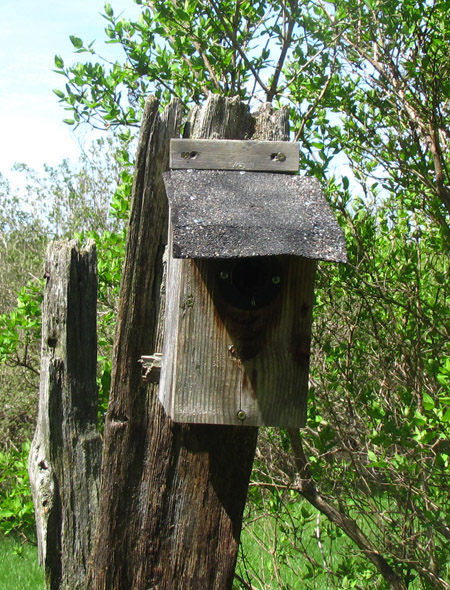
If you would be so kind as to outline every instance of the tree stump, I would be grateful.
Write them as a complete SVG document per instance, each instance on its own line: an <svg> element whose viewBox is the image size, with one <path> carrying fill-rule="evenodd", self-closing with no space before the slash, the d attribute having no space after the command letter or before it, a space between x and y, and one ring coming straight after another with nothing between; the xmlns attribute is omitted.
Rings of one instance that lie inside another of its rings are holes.
<svg viewBox="0 0 450 590"><path fill-rule="evenodd" d="M157 99L150 98L146 105L137 156L130 223L122 282L114 353L111 398L106 420L99 516L88 587L92 590L231 590L238 550L243 511L253 462L258 430L254 427L175 424L167 417L155 393L155 386L142 381L139 360L141 356L161 349L160 290L163 266L162 259L167 236L167 203L161 174L168 168L169 138L178 136L181 122L181 106L175 101L159 116ZM194 108L185 127L185 136L193 138L254 139L288 140L287 110L273 112L269 105L264 106L259 116L250 116L247 107L238 100L211 95L203 107Z"/></svg>
<svg viewBox="0 0 450 590"><path fill-rule="evenodd" d="M96 342L96 300L97 284L95 244L91 242L81 251L74 241L50 244L47 252L45 276L47 280L42 311L42 328L40 396L37 426L29 457L29 472L36 515L39 561L45 567L46 587L52 590L84 590L86 586L86 572L88 559L91 553L91 534L95 525L97 511L101 455L101 439L97 429Z"/></svg>

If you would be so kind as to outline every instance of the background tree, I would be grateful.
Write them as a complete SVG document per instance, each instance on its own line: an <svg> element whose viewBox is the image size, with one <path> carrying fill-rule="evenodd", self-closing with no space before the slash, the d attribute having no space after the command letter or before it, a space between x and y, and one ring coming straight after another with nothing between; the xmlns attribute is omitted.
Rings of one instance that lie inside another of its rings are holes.
<svg viewBox="0 0 450 590"><path fill-rule="evenodd" d="M391 1L351 2L237 2L198 1L146 2L137 24L115 17L110 5L105 6L108 38L124 48L125 61L114 65L80 64L66 68L59 57L56 64L67 79L66 91L58 95L73 111L73 121L93 120L99 125L137 123L143 98L154 90L163 101L177 95L186 103L202 101L207 92L238 95L252 103L261 100L290 105L293 138L301 142L302 170L320 177L346 229L351 263L339 271L322 266L316 316L316 356L308 426L302 436L305 448L299 447L321 491L364 528L375 546L392 561L404 587L419 582L424 588L447 587L446 550L448 505L440 490L447 490L444 475L447 463L448 367L445 359L448 342L446 307L448 303L448 168L449 88L447 76L449 54L448 3ZM273 484L295 488L296 471L292 465L278 480L279 464L272 465ZM343 154L349 176L333 177L334 155ZM79 52L95 52L79 39L72 39ZM331 568L336 576L342 562L336 561Z"/></svg>
<svg viewBox="0 0 450 590"><path fill-rule="evenodd" d="M67 66L59 55L54 61L66 84L56 92L75 125L85 122L100 128L138 126L146 96L155 92L163 107L172 96L180 97L185 106L203 102L209 92L238 96L252 105L266 101L290 106L292 138L301 142L301 172L318 176L346 232L350 263L343 269L321 265L316 305L314 356L308 424L292 454L288 433L268 430L260 440L261 453L255 467L246 538L260 534L252 518L273 523L272 538L263 542L277 559L270 558L272 570L245 568L245 559L239 574L243 589L258 583L279 588L288 583L285 563L289 563L312 589L325 580L328 587L372 587L391 584L354 544L335 540L346 528L330 524L299 499L306 481L313 483L321 498L356 523L395 571L404 588L448 588L449 493L446 474L449 460L450 384L448 308L449 304L449 97L449 1L401 0L279 2L234 0L138 1L143 10L135 23L116 15L111 5L105 4L106 38L123 49L123 60L111 64L102 60L95 47L74 36L71 42L84 61ZM103 270L111 303L114 299L114 259L106 255ZM309 539L311 522L316 521L314 547ZM127 202L121 197L115 210L125 212Z"/></svg>

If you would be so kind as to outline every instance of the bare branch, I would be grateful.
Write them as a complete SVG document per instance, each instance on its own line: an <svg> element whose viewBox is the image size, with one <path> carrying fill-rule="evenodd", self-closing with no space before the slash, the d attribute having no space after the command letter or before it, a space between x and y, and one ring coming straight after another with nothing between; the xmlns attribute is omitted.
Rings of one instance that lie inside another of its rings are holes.
<svg viewBox="0 0 450 590"><path fill-rule="evenodd" d="M283 4L283 44L275 70L271 85L266 98L267 102L271 102L278 93L278 86L279 80L286 57L291 44L293 31L295 24L295 19L288 15L285 5Z"/></svg>
<svg viewBox="0 0 450 590"><path fill-rule="evenodd" d="M331 505L317 490L313 482L310 472L308 462L305 455L299 431L294 429L288 429L288 432L294 453L295 461L298 472L298 476L295 489L317 509L339 528L344 531L347 536L353 540L358 547L374 565L383 577L391 586L395 590L407 590L407 586L402 579L392 568L364 533L351 518Z"/></svg>

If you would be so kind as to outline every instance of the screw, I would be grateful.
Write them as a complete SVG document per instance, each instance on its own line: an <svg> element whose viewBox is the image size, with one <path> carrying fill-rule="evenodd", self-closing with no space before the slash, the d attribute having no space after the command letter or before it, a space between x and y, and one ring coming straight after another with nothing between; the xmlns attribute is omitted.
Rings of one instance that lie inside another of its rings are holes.
<svg viewBox="0 0 450 590"><path fill-rule="evenodd" d="M284 162L286 159L286 155L282 152L277 152L279 153L274 153L270 154L270 156L271 160L275 161Z"/></svg>
<svg viewBox="0 0 450 590"><path fill-rule="evenodd" d="M272 283L276 285L278 285L281 281L281 280L280 276L276 275L272 277Z"/></svg>
<svg viewBox="0 0 450 590"><path fill-rule="evenodd" d="M223 280L227 280L229 277L229 273L226 271L221 271L220 274L220 278Z"/></svg>
<svg viewBox="0 0 450 590"><path fill-rule="evenodd" d="M200 152L193 151L189 152L185 151L180 154L182 158L187 160L191 159L195 159L199 153Z"/></svg>
<svg viewBox="0 0 450 590"><path fill-rule="evenodd" d="M247 417L245 411L241 410L240 409L237 413L237 417L241 422L245 421L246 417Z"/></svg>

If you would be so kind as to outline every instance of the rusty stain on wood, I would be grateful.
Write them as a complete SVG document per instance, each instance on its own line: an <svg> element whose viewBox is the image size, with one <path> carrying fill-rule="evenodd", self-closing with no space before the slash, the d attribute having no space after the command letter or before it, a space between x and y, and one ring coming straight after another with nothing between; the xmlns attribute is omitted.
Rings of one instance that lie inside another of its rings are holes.
<svg viewBox="0 0 450 590"><path fill-rule="evenodd" d="M300 257L280 256L278 260L283 278L279 293L274 300L258 309L239 309L226 300L220 286L220 260L183 260L171 258L169 264L167 288L170 298L166 312L166 328L163 369L159 395L164 406L174 420L182 422L227 424L264 425L291 427L304 426L308 386L312 309L316 261ZM196 303L183 313L178 312L189 293ZM237 415L239 411L245 412L245 421Z"/></svg>

